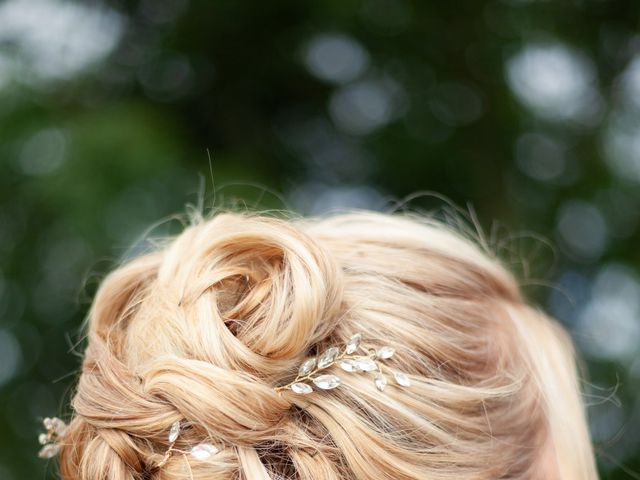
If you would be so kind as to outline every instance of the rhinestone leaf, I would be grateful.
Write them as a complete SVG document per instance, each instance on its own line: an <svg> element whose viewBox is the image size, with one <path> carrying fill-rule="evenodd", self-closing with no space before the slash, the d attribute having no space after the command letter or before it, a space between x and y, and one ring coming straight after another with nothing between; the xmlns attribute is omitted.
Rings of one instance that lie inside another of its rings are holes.
<svg viewBox="0 0 640 480"><path fill-rule="evenodd" d="M356 334L352 336L351 336L346 346L346 352L347 354L351 354L355 352L360 344L362 337L363 336L359 333Z"/></svg>
<svg viewBox="0 0 640 480"><path fill-rule="evenodd" d="M45 459L49 459L53 457L59 453L60 447L58 444L51 443L46 445L39 451L38 456L41 458Z"/></svg>
<svg viewBox="0 0 640 480"><path fill-rule="evenodd" d="M316 358L314 357L303 362L299 369L298 374L298 376L305 376L309 374L314 368L316 364Z"/></svg>
<svg viewBox="0 0 640 480"><path fill-rule="evenodd" d="M201 443L191 448L190 454L195 458L199 460L204 460L217 453L218 453L219 449L212 445L208 443Z"/></svg>
<svg viewBox="0 0 640 480"><path fill-rule="evenodd" d="M392 357L395 352L395 348L388 346L384 346L378 350L376 356L381 359L387 359L391 357Z"/></svg>
<svg viewBox="0 0 640 480"><path fill-rule="evenodd" d="M377 365L374 360L368 357L362 357L364 358L359 358L355 360L354 361L358 369L367 372L377 370Z"/></svg>
<svg viewBox="0 0 640 480"><path fill-rule="evenodd" d="M394 377L397 383L402 386L407 387L411 386L411 381L407 375L401 372L394 372Z"/></svg>
<svg viewBox="0 0 640 480"><path fill-rule="evenodd" d="M55 417L51 419L51 421L53 430L58 436L62 436L66 430L67 426L67 424L62 420L56 417Z"/></svg>
<svg viewBox="0 0 640 480"><path fill-rule="evenodd" d="M305 383L297 382L298 383L293 383L291 386L291 390L296 393L299 394L308 394L312 392L313 390L311 386Z"/></svg>
<svg viewBox="0 0 640 480"><path fill-rule="evenodd" d="M377 373L375 376L374 382L379 391L383 391L385 387L387 384L387 380L385 376L381 373Z"/></svg>
<svg viewBox="0 0 640 480"><path fill-rule="evenodd" d="M324 368L332 364L339 352L338 347L331 347L324 352L321 356L318 361L318 368Z"/></svg>
<svg viewBox="0 0 640 480"><path fill-rule="evenodd" d="M313 379L314 384L322 389L326 390L335 388L339 386L342 380L336 375L327 374L323 375L317 377Z"/></svg>
<svg viewBox="0 0 640 480"><path fill-rule="evenodd" d="M169 434L168 438L171 443L175 442L177 439L180 432L180 421L177 421L172 424Z"/></svg>
<svg viewBox="0 0 640 480"><path fill-rule="evenodd" d="M359 370L357 363L354 360L350 359L343 359L345 360L341 360L339 364L342 369L348 372L355 372Z"/></svg>

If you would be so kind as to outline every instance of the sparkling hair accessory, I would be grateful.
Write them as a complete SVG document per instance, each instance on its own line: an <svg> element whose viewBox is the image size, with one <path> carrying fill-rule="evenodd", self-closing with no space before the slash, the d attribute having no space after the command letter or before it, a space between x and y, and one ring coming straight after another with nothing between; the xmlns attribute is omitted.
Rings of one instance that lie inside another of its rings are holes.
<svg viewBox="0 0 640 480"><path fill-rule="evenodd" d="M313 392L312 384L323 391L338 387L341 383L341 378L334 374L317 374L321 371L337 363L343 371L350 373L361 372L370 372L374 375L373 380L378 390L383 391L388 384L387 377L383 374L383 369L393 376L397 384L404 387L410 387L410 379L406 374L393 370L379 361L391 358L395 352L395 348L388 346L384 346L376 350L372 348L367 349L361 346L362 335L356 332L348 341L342 350L338 347L334 346L327 349L318 358L314 357L307 360L300 365L297 376L291 383L274 388L278 392L288 389L295 393L305 395ZM359 349L367 353L363 355L355 354Z"/></svg>
<svg viewBox="0 0 640 480"><path fill-rule="evenodd" d="M176 453L181 454L185 457L188 468L191 469L187 456L188 455L198 460L206 460L211 456L219 452L220 449L210 443L203 442L192 447L189 451L181 450L175 447L177 441L181 432L182 426L181 421L175 421L169 430L168 437L170 444L162 459L155 467L157 469L165 465L171 456Z"/></svg>
<svg viewBox="0 0 640 480"><path fill-rule="evenodd" d="M383 391L388 383L385 371L394 378L396 384L402 387L409 387L412 383L406 374L392 369L381 362L392 357L395 353L395 348L387 345L377 349L371 348L366 348L361 345L362 335L358 333L352 336L342 348L335 346L330 347L317 357L313 357L306 360L300 365L296 376L291 382L273 388L279 395L286 389L296 394L307 395L314 392L313 384L318 390L329 390L340 386L342 382L341 378L334 374L320 372L336 364L344 371L350 373L367 372L373 374L373 381L378 391ZM177 454L183 455L190 471L189 456L197 460L205 460L219 452L219 448L210 443L205 442L199 443L187 450L182 450L175 447L184 425L179 419L172 424L167 437L169 446L159 463L153 469L159 469L166 464L172 455ZM42 458L51 458L59 452L60 447L58 440L63 436L67 426L60 418L53 418L45 418L43 422L47 432L40 434L39 441L43 446L38 455ZM359 349L364 354L356 354Z"/></svg>
<svg viewBox="0 0 640 480"><path fill-rule="evenodd" d="M54 457L59 452L60 446L59 441L64 435L67 428L67 423L56 417L50 418L48 417L43 419L43 424L46 430L46 433L40 433L38 437L39 442L42 446L38 454L40 458L48 459Z"/></svg>

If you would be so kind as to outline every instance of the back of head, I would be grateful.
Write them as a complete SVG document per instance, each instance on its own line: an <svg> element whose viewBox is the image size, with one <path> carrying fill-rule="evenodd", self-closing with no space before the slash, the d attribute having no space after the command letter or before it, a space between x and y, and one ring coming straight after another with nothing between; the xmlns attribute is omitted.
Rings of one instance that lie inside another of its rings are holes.
<svg viewBox="0 0 640 480"><path fill-rule="evenodd" d="M563 330L543 313L525 303L514 279L499 263L470 242L436 222L414 216L353 212L324 218L279 219L253 214L221 213L191 226L165 246L132 260L106 276L97 293L88 318L88 344L72 405L73 411L60 453L60 471L64 480L291 479L400 479L404 480L535 479L595 480L595 469L578 388L571 343ZM412 379L409 389L390 384L381 392L366 373L346 374L336 364L327 368L343 378L340 387L302 395L273 388L293 380L301 363L331 346L343 344L358 331L371 346L392 345L397 353L385 363ZM176 420L185 426L174 448L181 453L206 439L220 451L203 460L180 454L165 457L170 444L167 434Z"/></svg>

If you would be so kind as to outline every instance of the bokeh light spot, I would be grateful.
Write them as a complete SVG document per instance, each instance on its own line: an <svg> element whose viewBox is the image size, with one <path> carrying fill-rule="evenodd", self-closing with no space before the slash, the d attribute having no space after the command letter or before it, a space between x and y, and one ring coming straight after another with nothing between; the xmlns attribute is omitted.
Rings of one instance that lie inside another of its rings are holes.
<svg viewBox="0 0 640 480"><path fill-rule="evenodd" d="M528 44L507 62L506 69L508 83L518 99L536 114L545 119L565 121L570 120L587 123L593 121L600 111L600 100L596 85L594 68L587 57L560 43Z"/></svg>
<svg viewBox="0 0 640 480"><path fill-rule="evenodd" d="M13 334L6 330L0 328L0 386L4 385L14 377L20 365L21 359L21 349L16 339Z"/></svg>
<svg viewBox="0 0 640 480"><path fill-rule="evenodd" d="M337 127L349 134L360 135L368 134L389 123L402 113L405 100L404 92L398 83L388 78L381 79L367 79L341 88L332 95L329 106L330 115Z"/></svg>
<svg viewBox="0 0 640 480"><path fill-rule="evenodd" d="M65 134L62 130L55 128L51 128L35 132L24 144L19 158L19 162L22 170L25 174L34 175L45 175L51 173L56 169L64 162L67 144L67 138Z"/></svg>
<svg viewBox="0 0 640 480"><path fill-rule="evenodd" d="M621 75L621 83L622 89L625 99L638 109L640 109L640 53L634 57Z"/></svg>
<svg viewBox="0 0 640 480"><path fill-rule="evenodd" d="M622 179L640 182L640 118L636 115L628 111L617 111L612 114L608 122L607 128L604 134L603 146L605 154L605 160L612 171Z"/></svg>
<svg viewBox="0 0 640 480"><path fill-rule="evenodd" d="M560 240L570 253L582 261L594 261L602 255L607 241L607 225L601 212L596 206L590 203L578 200L573 200L564 204L560 209L557 222L557 232Z"/></svg>
<svg viewBox="0 0 640 480"><path fill-rule="evenodd" d="M45 80L67 78L77 73L89 65L103 58L112 51L119 41L123 32L124 20L121 15L105 7L92 7L87 4L57 0L9 0L0 4L0 43L8 43L14 45L17 55L14 62L19 61L39 79ZM21 80L30 80L21 75Z"/></svg>
<svg viewBox="0 0 640 480"><path fill-rule="evenodd" d="M566 146L556 139L547 135L536 133L525 133L517 139L515 150L517 165L525 174L534 179L541 181L549 181L554 180L561 176L564 172L566 167Z"/></svg>
<svg viewBox="0 0 640 480"><path fill-rule="evenodd" d="M636 353L640 342L640 324L638 320L640 316L640 284L636 274L628 267L618 264L609 264L602 267L598 273L592 285L591 298L582 311L578 326L580 339L586 352L595 357L616 360L631 356Z"/></svg>
<svg viewBox="0 0 640 480"><path fill-rule="evenodd" d="M328 185L317 182L309 182L297 187L288 195L293 206L299 211L312 215L328 213L334 211L353 208L366 209L379 209L384 203L383 195L373 187L366 185Z"/></svg>
<svg viewBox="0 0 640 480"><path fill-rule="evenodd" d="M320 79L339 84L345 83L355 79L363 73L369 64L369 56L365 49L352 37L339 33L323 33L312 38L306 47L303 57L306 66L310 73Z"/></svg>

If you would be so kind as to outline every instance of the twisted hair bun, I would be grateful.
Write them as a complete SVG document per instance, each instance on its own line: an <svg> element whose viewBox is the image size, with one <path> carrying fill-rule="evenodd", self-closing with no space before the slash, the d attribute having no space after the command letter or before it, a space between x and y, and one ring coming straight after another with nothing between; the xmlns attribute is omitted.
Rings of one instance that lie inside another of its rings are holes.
<svg viewBox="0 0 640 480"><path fill-rule="evenodd" d="M63 480L292 479L424 479L437 480L552 478L545 469L550 464L564 480L596 478L576 381L571 343L554 321L524 303L512 275L474 245L443 226L423 218L358 211L326 218L279 219L255 214L227 212L191 226L170 242L115 269L101 284L89 314L87 348L72 405L73 413L60 453L60 470ZM340 388L299 396L290 391L275 392L274 387L291 381L303 360L331 345L341 344L358 331L372 344L390 344L399 352L389 361L411 376L410 389L388 388L381 392L363 375L346 375ZM167 433L176 420L187 425L176 446L183 449L207 439L221 450L205 462L175 454L158 469L169 444Z"/></svg>

